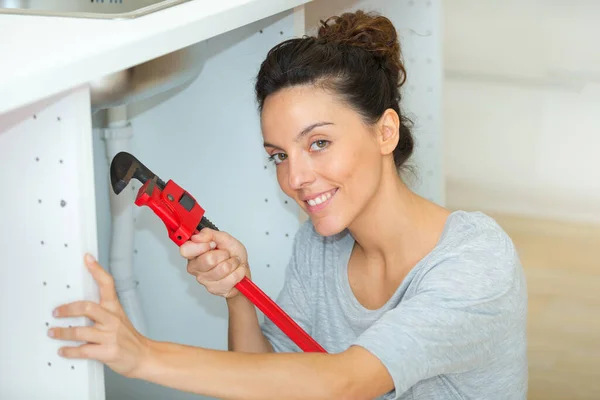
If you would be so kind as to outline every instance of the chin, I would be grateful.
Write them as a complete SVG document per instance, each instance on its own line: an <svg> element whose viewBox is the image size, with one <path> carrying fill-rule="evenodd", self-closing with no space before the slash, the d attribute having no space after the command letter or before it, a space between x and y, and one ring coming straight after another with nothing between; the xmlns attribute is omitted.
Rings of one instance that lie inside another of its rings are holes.
<svg viewBox="0 0 600 400"><path fill-rule="evenodd" d="M343 224L339 219L330 217L318 218L311 217L311 221L314 227L316 232L325 237L330 236L336 235L343 231L347 228L347 224Z"/></svg>

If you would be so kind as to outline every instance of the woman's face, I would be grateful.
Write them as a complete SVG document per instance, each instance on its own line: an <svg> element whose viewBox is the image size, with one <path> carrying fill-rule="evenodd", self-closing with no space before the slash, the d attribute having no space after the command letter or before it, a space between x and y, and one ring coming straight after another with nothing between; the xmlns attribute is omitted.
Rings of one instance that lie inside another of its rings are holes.
<svg viewBox="0 0 600 400"><path fill-rule="evenodd" d="M278 182L284 192L298 203L309 215L317 231L322 235L327 236L338 233L349 226L365 207L376 192L380 182L383 166L383 158L381 141L376 133L377 128L369 128L355 111L324 90L308 86L301 86L281 90L268 97L264 103L261 121L265 149L276 166Z"/></svg>

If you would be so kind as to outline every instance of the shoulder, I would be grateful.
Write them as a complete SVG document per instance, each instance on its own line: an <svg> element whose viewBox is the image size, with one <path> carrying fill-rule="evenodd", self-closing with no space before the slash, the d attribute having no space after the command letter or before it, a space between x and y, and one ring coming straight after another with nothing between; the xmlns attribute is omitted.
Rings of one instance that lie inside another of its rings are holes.
<svg viewBox="0 0 600 400"><path fill-rule="evenodd" d="M468 259L474 258L477 260L481 257L489 261L492 256L500 262L510 262L516 260L517 254L515 247L510 237L498 223L491 217L481 212L454 211L449 218L443 238L440 242L441 248L446 250L449 254L456 257L462 257Z"/></svg>
<svg viewBox="0 0 600 400"><path fill-rule="evenodd" d="M442 288L449 290L462 290L470 296L478 297L483 296L501 295L511 292L519 295L523 294L524 279L521 263L516 249L510 237L492 217L480 212L455 211L450 217L444 233L428 264L422 281L426 286Z"/></svg>

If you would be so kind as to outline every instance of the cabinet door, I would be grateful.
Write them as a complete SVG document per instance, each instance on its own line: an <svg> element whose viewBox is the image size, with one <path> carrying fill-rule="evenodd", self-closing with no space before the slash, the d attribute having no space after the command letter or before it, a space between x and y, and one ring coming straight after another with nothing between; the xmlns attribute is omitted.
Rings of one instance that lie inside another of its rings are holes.
<svg viewBox="0 0 600 400"><path fill-rule="evenodd" d="M47 335L48 326L87 325L91 323L85 319L56 319L51 316L53 308L62 303L84 299L98 301L96 287L83 262L83 253L88 252L95 255L97 250L95 201L89 93L88 88L79 88L48 100L0 116L0 228L0 381L0 398L15 400L27 399L96 400L105 399L103 365L93 361L64 359L57 354L58 348L72 343L50 339Z"/></svg>

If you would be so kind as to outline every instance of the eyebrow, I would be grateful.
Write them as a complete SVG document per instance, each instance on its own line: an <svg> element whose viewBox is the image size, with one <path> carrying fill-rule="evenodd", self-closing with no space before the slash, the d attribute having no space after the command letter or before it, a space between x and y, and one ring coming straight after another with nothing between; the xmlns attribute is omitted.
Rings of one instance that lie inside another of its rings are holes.
<svg viewBox="0 0 600 400"><path fill-rule="evenodd" d="M307 134L314 129L321 126L332 125L334 124L331 122L317 122L308 126L301 131L296 137L295 141L298 141ZM270 143L266 142L264 142L262 146L267 147L279 148L279 147Z"/></svg>

